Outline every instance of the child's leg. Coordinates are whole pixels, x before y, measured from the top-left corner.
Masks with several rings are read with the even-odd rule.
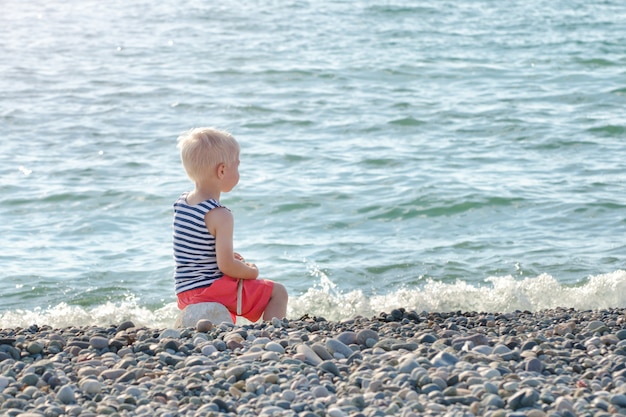
[[[277,318],[281,319],[286,316],[286,312],[288,300],[288,294],[285,287],[282,284],[274,282],[272,293],[269,301],[264,311],[263,315],[263,319],[267,321],[273,318]]]

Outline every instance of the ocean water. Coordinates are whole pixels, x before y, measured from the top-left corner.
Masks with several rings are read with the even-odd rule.
[[[626,34],[626,4],[622,1],[468,0],[432,2],[386,1],[180,1],[2,0],[0,48],[0,326],[111,324],[129,319],[146,326],[171,327],[176,316],[171,247],[172,204],[179,194],[191,188],[177,157],[176,136],[190,127],[214,126],[232,131],[242,146],[240,185],[221,199],[235,213],[235,247],[267,277],[283,283],[290,293],[289,318],[310,314],[338,320],[361,315],[370,316],[399,307],[419,311],[487,311],[538,310],[560,306],[590,309],[626,306]]]

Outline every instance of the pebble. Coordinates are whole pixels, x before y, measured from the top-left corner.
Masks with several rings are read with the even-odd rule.
[[[63,385],[59,390],[56,396],[57,400],[62,404],[71,404],[77,401],[76,400],[76,399],[74,390],[71,385]]]
[[[101,391],[102,387],[102,383],[99,381],[95,379],[87,378],[88,379],[81,380],[80,384],[79,384],[82,391],[87,394],[95,394]]]
[[[369,329],[365,329],[358,331],[356,334],[356,342],[360,345],[366,345],[368,340],[372,340],[375,344],[379,339],[378,333],[373,330]]]
[[[525,366],[526,371],[531,372],[541,372],[543,367],[543,365],[541,361],[535,358],[526,361]]]
[[[330,354],[334,356],[338,354],[344,358],[348,358],[354,352],[350,348],[339,340],[331,338],[327,340],[325,346]]]
[[[154,415],[160,417],[228,414],[245,416],[334,417],[432,416],[553,417],[626,415],[626,309],[580,311],[558,308],[535,313],[517,311],[507,314],[412,312],[401,309],[369,319],[358,317],[338,323],[310,317],[239,326],[231,323],[196,322],[195,326],[160,329],[138,328],[131,322],[105,327],[0,329],[0,415],[42,416]]]

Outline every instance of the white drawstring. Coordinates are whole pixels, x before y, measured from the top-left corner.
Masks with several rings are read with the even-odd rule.
[[[242,312],[242,296],[243,284],[243,280],[240,279],[238,282],[237,301],[237,316],[241,316]]]

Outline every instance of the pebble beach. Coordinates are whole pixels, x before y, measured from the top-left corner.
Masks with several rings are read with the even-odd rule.
[[[558,309],[538,312],[484,313],[422,313],[399,309],[370,318],[360,317],[336,322],[314,317],[240,325],[199,321],[195,327],[158,329],[136,327],[131,321],[105,327],[72,327],[56,329],[44,325],[0,330],[0,416],[224,416],[228,415],[251,416],[337,417],[348,416],[488,416],[492,417],[591,416],[626,416],[626,308],[589,311]]]

